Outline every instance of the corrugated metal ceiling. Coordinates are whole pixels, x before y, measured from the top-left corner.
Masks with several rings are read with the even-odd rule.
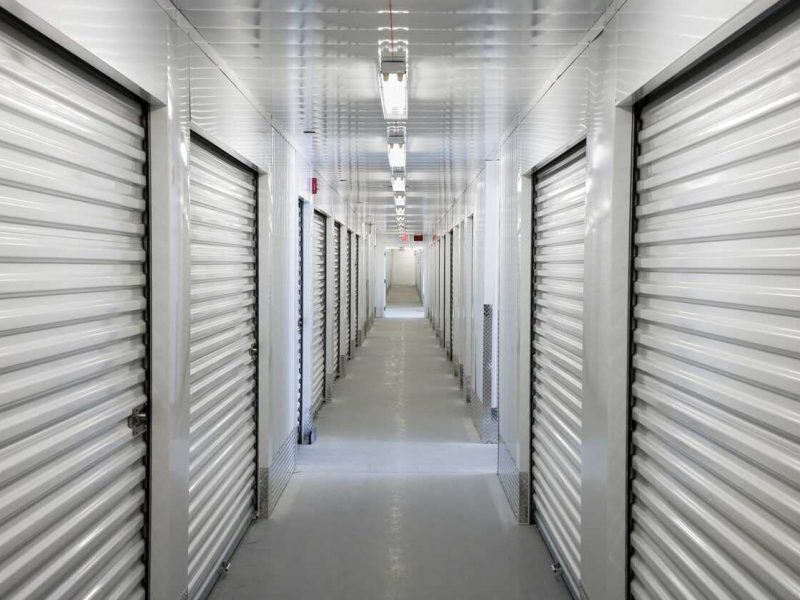
[[[394,37],[409,41],[408,188],[406,218],[408,231],[425,229],[462,192],[505,131],[603,13],[609,0],[516,0],[478,2],[473,0],[393,0]],[[302,138],[306,130],[317,131],[309,146],[316,167],[345,197],[368,203],[379,229],[392,230],[394,209],[386,153],[386,123],[382,116],[377,79],[377,42],[389,38],[388,0],[341,0],[337,2],[274,0],[175,0],[178,7],[288,135]]]

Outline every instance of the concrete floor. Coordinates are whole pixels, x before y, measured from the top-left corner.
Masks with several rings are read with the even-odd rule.
[[[397,318],[402,319],[417,318],[421,319],[424,318],[424,308],[420,302],[420,298],[415,286],[397,285],[390,286],[387,296],[387,305],[384,312],[384,318],[393,319]]]
[[[297,471],[270,519],[254,524],[233,558],[230,572],[219,582],[211,598],[218,600],[283,599],[324,600],[467,600],[568,599],[566,588],[550,571],[550,558],[535,529],[516,523],[496,477],[496,446],[480,443],[452,370],[426,319],[379,319],[348,367],[347,376],[335,384],[334,399],[319,412],[317,443],[299,448]]]

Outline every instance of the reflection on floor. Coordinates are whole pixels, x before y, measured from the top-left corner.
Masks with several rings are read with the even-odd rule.
[[[321,409],[318,422],[319,438],[315,445],[300,447],[298,469],[271,518],[254,524],[233,558],[230,572],[219,582],[212,597],[216,600],[292,599],[315,600],[506,600],[568,598],[564,585],[550,573],[550,557],[533,527],[516,524],[496,477],[496,446],[480,443],[452,370],[427,321],[416,319],[379,319],[348,367],[347,376],[336,384],[333,401]]]
[[[387,303],[384,313],[385,318],[395,319],[396,318],[424,318],[424,307],[422,306],[419,294],[415,286],[401,285],[395,285],[390,286],[387,296]]]

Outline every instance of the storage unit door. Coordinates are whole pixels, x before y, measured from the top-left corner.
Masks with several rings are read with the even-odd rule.
[[[333,346],[334,372],[338,377],[339,371],[340,341],[341,335],[341,322],[340,317],[341,295],[341,233],[342,229],[340,224],[336,223],[334,228],[333,251],[334,284],[333,313],[334,317],[333,330]]]
[[[0,187],[0,491],[0,598],[145,598],[146,439],[141,428],[127,419],[141,413],[147,424],[147,366],[146,185],[145,120],[142,105],[62,56],[20,35],[0,21],[0,160],[3,166]]]
[[[256,253],[255,249],[256,203],[254,174],[194,137],[191,144],[190,185],[191,278],[190,373],[189,554],[189,598],[201,598],[207,594],[254,514],[255,450]]]
[[[355,277],[356,287],[355,285],[354,327],[356,339],[360,341],[359,333],[360,329],[360,291],[361,283],[360,268],[361,264],[360,257],[360,253],[361,249],[360,244],[360,236],[356,234],[355,237]]]
[[[800,212],[800,123],[797,100],[800,89],[800,21],[796,15],[772,28],[646,104],[641,108],[637,157],[632,407],[631,593],[634,598],[800,598]]]
[[[296,332],[297,364],[297,417],[298,443],[303,443],[305,430],[303,419],[303,345],[304,282],[304,270],[303,253],[304,237],[303,214],[303,202],[301,198],[298,202],[298,227],[297,268],[297,328]]]
[[[324,395],[326,372],[326,260],[326,218],[324,214],[315,211],[313,218],[312,244],[313,248],[313,319],[312,350],[312,414],[318,410],[324,399]]]
[[[583,328],[583,276],[586,187],[586,146],[582,144],[534,174],[532,283],[532,362],[531,379],[533,399],[532,432],[533,447],[532,466],[534,517],[567,577],[568,582],[576,593],[580,579],[581,547],[581,459]]]
[[[349,357],[350,334],[349,325],[350,299],[350,268],[349,270],[350,257],[349,231],[343,232],[345,237],[344,241],[343,290],[343,294],[342,298],[343,306],[341,316],[342,338],[343,347],[341,351],[342,355]]]
[[[349,358],[352,354],[352,348],[355,341],[354,336],[353,320],[354,302],[354,287],[358,284],[354,280],[355,273],[354,266],[355,259],[354,255],[353,232],[348,230],[347,235],[347,252],[348,262],[347,266],[348,274],[346,295],[347,293],[347,340],[348,342],[346,350]]]
[[[453,343],[454,293],[453,289],[454,277],[453,278],[454,238],[453,231],[451,231],[447,239],[447,325],[446,340],[448,355],[452,361],[453,355]]]

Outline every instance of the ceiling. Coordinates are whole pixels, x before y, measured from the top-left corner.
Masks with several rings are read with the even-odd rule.
[[[603,12],[610,0],[392,0],[392,19],[395,38],[409,41],[409,97],[406,230],[427,232],[435,218],[444,212],[479,172],[483,159],[493,150],[501,136]],[[389,37],[388,0],[173,0],[279,126],[291,136],[309,138],[314,167],[345,197],[367,204],[379,230],[394,231],[394,211],[386,150],[386,124],[382,115],[377,79],[378,42]]]

